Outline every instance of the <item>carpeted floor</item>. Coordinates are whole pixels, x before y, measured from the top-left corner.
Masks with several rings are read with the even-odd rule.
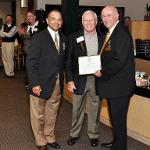
[[[7,78],[4,77],[4,72],[1,71],[0,74],[0,150],[36,150],[36,148],[30,125],[29,114],[29,100],[27,91],[25,90],[24,83],[24,71],[16,71],[15,78],[11,79]],[[99,146],[94,148],[90,146],[89,140],[86,133],[86,116],[85,119],[84,126],[81,135],[80,139],[76,145],[70,147],[66,143],[66,142],[69,136],[69,131],[71,124],[71,111],[72,105],[65,100],[63,100],[61,104],[60,109],[58,115],[56,126],[56,135],[57,141],[61,146],[61,150],[105,150]],[[105,142],[111,141],[111,132],[110,128],[102,124],[100,124],[100,134],[99,141],[100,143]],[[128,138],[128,150],[150,150],[150,147],[131,138]]]

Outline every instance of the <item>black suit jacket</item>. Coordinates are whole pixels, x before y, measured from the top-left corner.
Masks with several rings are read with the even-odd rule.
[[[29,80],[29,90],[32,95],[34,95],[32,92],[32,87],[39,85],[41,86],[42,91],[39,97],[44,99],[48,99],[52,94],[55,86],[57,74],[59,73],[60,83],[61,93],[63,89],[63,83],[64,73],[63,75],[65,53],[66,45],[66,38],[60,33],[59,32],[60,38],[60,54],[58,55],[55,45],[51,36],[48,30],[46,29],[33,36],[32,40],[31,41],[31,46],[29,47],[29,51],[27,55],[27,59],[26,64],[27,72]]]
[[[87,56],[87,50],[86,46],[85,41],[84,41],[77,43],[77,38],[81,37],[82,35],[84,38],[84,34],[83,31],[80,31],[74,34],[69,37],[69,45],[67,50],[67,54],[66,71],[66,78],[67,82],[72,81],[74,81],[76,89],[75,88],[74,93],[79,95],[83,94],[84,90],[86,85],[87,75],[79,75],[78,58],[78,57],[83,56]],[[98,44],[99,50],[102,45],[102,40],[103,42],[104,37],[101,33],[100,35],[98,35]]]
[[[34,27],[35,32],[34,30],[33,33],[30,33],[31,38],[33,38],[31,37],[37,33],[41,32],[43,30],[47,27],[46,24],[45,24],[42,22],[38,22],[37,26]]]
[[[106,98],[111,98],[129,95],[133,92],[135,85],[135,67],[133,47],[133,41],[131,36],[129,32],[119,23],[118,23],[113,32],[105,47],[101,57],[102,68],[101,73],[102,71],[102,77],[98,78],[97,79],[96,83],[97,83],[96,87],[97,94],[101,96],[99,97]]]

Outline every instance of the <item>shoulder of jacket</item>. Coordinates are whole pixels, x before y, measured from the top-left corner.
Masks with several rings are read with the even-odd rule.
[[[75,39],[79,37],[84,36],[83,31],[81,30],[77,32],[69,35],[69,38],[71,38]]]

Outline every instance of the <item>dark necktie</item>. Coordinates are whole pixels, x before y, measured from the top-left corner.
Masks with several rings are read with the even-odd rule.
[[[28,32],[30,35],[31,37],[32,35],[32,28],[31,26]]]

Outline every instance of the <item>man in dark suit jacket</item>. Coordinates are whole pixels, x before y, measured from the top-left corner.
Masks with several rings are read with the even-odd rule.
[[[27,13],[25,17],[25,22],[23,22],[20,26],[19,30],[18,31],[21,36],[21,37],[24,42],[24,48],[27,54],[30,44],[31,44],[31,40],[34,34],[35,35],[37,33],[38,33],[46,28],[46,25],[44,23],[40,22],[36,19],[36,15],[34,11],[27,11]]]
[[[72,121],[72,127],[70,131],[70,137],[68,141],[68,145],[74,145],[78,139],[80,135],[80,133],[84,119],[85,97],[87,98],[87,102],[88,122],[88,134],[92,146],[97,146],[98,144],[98,140],[99,134],[98,130],[99,126],[99,111],[100,103],[99,98],[95,93],[95,78],[94,74],[88,75],[80,75],[79,73],[79,69],[78,58],[84,56],[98,55],[98,49],[100,48],[103,37],[102,35],[98,36],[96,30],[97,18],[96,14],[93,11],[89,10],[91,11],[86,11],[82,16],[82,20],[83,30],[76,33],[70,36],[69,39],[68,54],[66,66],[66,71],[68,90],[72,92],[73,92],[73,100]]]
[[[24,49],[26,54],[28,53],[30,44],[31,44],[31,40],[33,36],[46,28],[46,25],[41,22],[38,21],[36,17],[36,15],[34,11],[29,11],[31,10],[27,11],[26,15],[25,16],[25,22],[23,22],[20,26],[19,30],[18,31],[19,35],[21,36],[23,49]],[[29,85],[28,80],[26,75],[25,77],[25,86],[28,90]]]
[[[100,98],[107,98],[108,106],[110,114],[110,119],[112,124],[113,138],[113,143],[102,143],[101,146],[115,150],[127,150],[127,114],[129,103],[130,98],[135,86],[135,69],[133,49],[133,41],[131,36],[127,30],[120,24],[118,19],[119,15],[116,8],[113,6],[107,6],[102,10],[101,14],[102,20],[104,24],[108,29],[109,30],[109,34],[107,40],[103,45],[101,51],[101,56],[102,70],[96,72],[96,75],[100,78],[96,81],[97,85],[97,93],[99,94]]]
[[[31,123],[36,142],[37,146],[38,146],[39,150],[46,150],[49,146],[57,149],[61,147],[55,140],[54,130],[57,113],[60,101],[63,91],[63,80],[64,76],[63,72],[64,64],[65,53],[66,41],[65,37],[59,31],[62,25],[62,18],[61,14],[58,10],[54,10],[48,13],[47,21],[48,27],[44,30],[34,36],[33,36],[27,57],[26,67],[29,80],[30,102],[30,107]]]

